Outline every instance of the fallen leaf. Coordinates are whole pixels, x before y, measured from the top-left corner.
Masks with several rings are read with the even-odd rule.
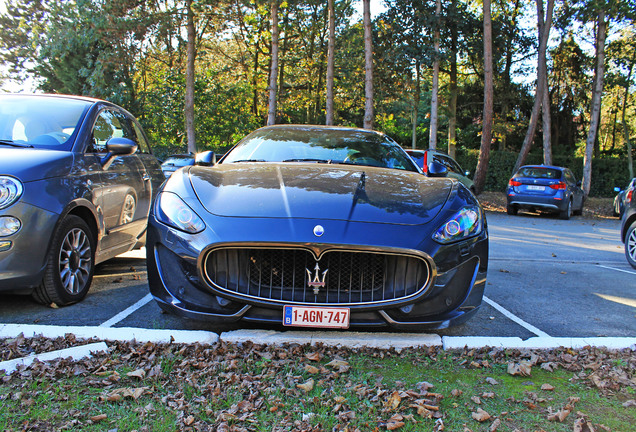
[[[105,414],[100,414],[98,415],[97,415],[90,417],[90,420],[94,422],[99,422],[107,419],[109,417]]]
[[[434,432],[441,432],[445,430],[445,427],[442,419],[437,419],[434,426]]]
[[[577,419],[574,423],[573,428],[573,432],[595,432],[595,430],[592,425],[589,421],[582,417]]]
[[[453,389],[451,392],[451,396],[455,397],[459,397],[460,396],[463,394],[463,391],[458,389]]]
[[[184,424],[187,426],[189,426],[193,424],[195,420],[195,418],[191,415],[184,419]]]
[[[494,393],[490,392],[485,392],[481,394],[481,397],[491,399],[495,397],[496,395]]]
[[[336,369],[342,366],[347,366],[350,364],[346,361],[337,359],[335,359],[326,364],[326,366],[329,366],[335,369]]]
[[[309,379],[309,380],[302,384],[297,384],[296,387],[301,389],[305,391],[306,392],[308,392],[312,390],[314,386],[314,379]]]
[[[395,414],[388,420],[386,426],[388,430],[395,430],[399,428],[404,426],[405,424],[402,420],[404,419],[402,415],[398,414]]]
[[[501,424],[501,420],[498,418],[494,420],[489,429],[489,432],[496,432],[499,427]]]
[[[541,390],[548,391],[552,391],[556,388],[555,387],[549,384],[545,383],[546,384],[542,384],[541,389]]]
[[[488,420],[492,417],[487,412],[480,408],[477,408],[477,411],[471,414],[472,418],[479,422],[483,422]]]
[[[632,400],[628,400],[623,403],[622,406],[626,408],[629,407],[636,407],[636,400],[630,399]]]
[[[473,402],[479,405],[481,404],[481,399],[477,396],[472,396],[471,399]]]
[[[531,376],[531,366],[529,361],[522,361],[518,363],[512,362],[508,363],[507,371],[509,375],[517,376],[515,375],[526,376]]]
[[[341,404],[345,402],[346,400],[346,398],[342,396],[336,396],[334,399],[335,402],[339,404]]]
[[[497,382],[494,378],[488,377],[486,378],[486,382],[492,385],[497,385],[499,384],[498,381]]]
[[[312,352],[314,353],[309,353],[305,355],[306,358],[312,361],[320,361],[322,357],[322,355],[318,352]]]
[[[547,418],[548,421],[555,421],[562,422],[568,417],[571,412],[572,411],[567,409],[563,408],[565,409],[560,410],[555,413],[549,414]]]
[[[141,369],[140,369],[135,370],[135,371],[127,373],[127,376],[130,377],[135,377],[141,379],[145,378],[146,374],[145,370]]]
[[[398,407],[402,399],[398,391],[394,391],[393,393],[385,403],[385,407],[394,410]]]
[[[305,365],[305,371],[311,374],[316,374],[320,372],[320,369],[311,365]]]
[[[59,307],[56,303],[52,302],[49,306],[51,308],[55,309],[59,309]]]

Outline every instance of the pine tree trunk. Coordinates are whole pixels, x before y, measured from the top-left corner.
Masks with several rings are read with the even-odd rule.
[[[439,32],[441,9],[441,0],[436,0],[436,19],[434,35],[434,46],[435,58],[433,64],[432,91],[431,94],[431,112],[430,119],[429,142],[429,149],[435,150],[437,146],[438,114],[438,101],[439,79],[440,59],[439,61],[440,51],[440,30]]]
[[[327,67],[326,90],[326,125],[333,125],[334,109],[334,96],[333,92],[334,82],[335,34],[335,21],[334,0],[328,0],[328,15],[329,31],[328,48]]]
[[[491,5],[490,0],[483,0],[484,21],[483,25],[484,29],[484,100],[482,132],[480,151],[476,172],[474,178],[474,182],[476,193],[480,194],[483,190],[485,183],[490,153],[492,135],[493,111],[493,95],[494,91],[493,76],[492,32]]]
[[[545,82],[547,79],[546,52],[549,35],[549,30],[551,26],[553,9],[554,5],[554,0],[548,0],[548,4],[547,13],[544,26],[546,31],[539,30],[539,49],[538,56],[537,79],[535,94],[535,99],[527,132],[514,168],[512,173],[516,172],[525,161],[535,136],[540,109],[543,104],[543,92],[546,85]],[[543,9],[543,0],[536,0],[537,4],[538,16]]]
[[[452,158],[456,158],[456,132],[457,110],[457,99],[458,95],[457,76],[457,54],[458,34],[457,29],[453,26],[451,26],[451,40],[450,73],[449,79],[450,83],[449,117],[448,134],[448,144],[449,154]],[[451,6],[455,10],[456,8],[455,1],[453,0]]]
[[[186,11],[187,43],[186,78],[185,101],[184,110],[187,145],[187,149],[189,153],[196,153],[197,149],[195,136],[194,113],[194,71],[196,52],[196,39],[192,6],[192,0],[186,0]]]
[[[274,125],[276,122],[277,94],[278,64],[278,50],[279,46],[278,39],[279,35],[278,20],[278,0],[272,0],[271,5],[271,32],[272,36],[271,47],[271,64],[269,84],[268,114],[267,125]]]
[[[420,83],[420,65],[419,61],[416,61],[416,79],[414,91],[414,102],[412,116],[412,149],[416,149],[417,145],[417,133],[418,117],[420,101],[420,90],[421,92]]]
[[[364,123],[363,127],[366,129],[373,129],[374,117],[374,113],[373,98],[374,94],[373,89],[373,61],[372,38],[372,30],[370,14],[370,0],[363,0],[364,41],[365,45],[365,104]]]
[[[630,132],[628,123],[626,122],[626,118],[627,102],[629,94],[629,88],[631,80],[631,77],[636,60],[636,50],[634,50],[632,59],[629,68],[625,86],[625,92],[622,107],[622,123],[623,127],[624,141],[627,151],[628,163],[629,177],[632,178],[634,177],[634,173],[632,153],[632,148],[630,140]]]
[[[584,161],[582,186],[585,196],[588,196],[591,188],[592,159],[600,121],[601,99],[603,87],[604,71],[604,50],[607,25],[605,18],[605,11],[601,8],[598,13],[596,44],[596,65],[594,85],[592,96],[591,109],[591,116],[585,152]]]

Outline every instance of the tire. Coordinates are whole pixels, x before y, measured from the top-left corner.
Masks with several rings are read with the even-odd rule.
[[[572,201],[571,197],[568,201],[568,202],[567,206],[565,210],[560,212],[559,215],[560,218],[564,220],[569,220],[572,214]]]
[[[636,222],[633,222],[627,231],[625,239],[625,253],[627,260],[632,267],[636,269]]]
[[[510,205],[508,205],[506,210],[508,215],[517,215],[518,211],[517,207]]]
[[[77,216],[69,215],[61,222],[54,235],[47,253],[47,262],[43,279],[41,283],[33,292],[32,297],[38,302],[44,304],[50,304],[54,303],[59,306],[65,306],[82,300],[88,292],[91,284],[95,266],[95,244],[94,235],[85,221]]]

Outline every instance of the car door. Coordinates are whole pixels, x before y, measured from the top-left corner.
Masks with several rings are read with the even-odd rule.
[[[568,168],[564,172],[564,177],[569,189],[572,191],[573,203],[573,208],[579,210],[577,209],[582,209],[583,204],[584,194],[582,190],[578,184],[574,175]]]
[[[100,174],[100,186],[95,188],[94,192],[100,207],[105,233],[100,245],[100,251],[103,255],[110,256],[133,247],[138,237],[144,232],[147,222],[151,189],[144,179],[145,169],[137,154],[114,157],[112,163],[103,168]],[[126,114],[113,107],[109,107],[101,110],[94,121],[87,153],[93,153],[102,158],[106,157],[107,150],[106,146],[109,139],[116,137],[122,137],[136,141],[132,122]]]

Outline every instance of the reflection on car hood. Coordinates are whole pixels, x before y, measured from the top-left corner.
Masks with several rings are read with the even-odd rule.
[[[244,217],[275,217],[310,218],[405,224],[423,224],[434,218],[448,198],[454,181],[447,179],[430,179],[419,173],[362,166],[315,164],[275,163],[236,163],[217,165],[211,168],[195,166],[189,171],[192,185],[199,199],[208,212],[221,216]]]
[[[65,151],[46,150],[27,148],[22,149],[16,148],[9,148],[0,146],[0,175],[10,175],[19,179],[23,182],[27,182],[66,175],[72,167],[73,159],[73,154],[69,152]]]

